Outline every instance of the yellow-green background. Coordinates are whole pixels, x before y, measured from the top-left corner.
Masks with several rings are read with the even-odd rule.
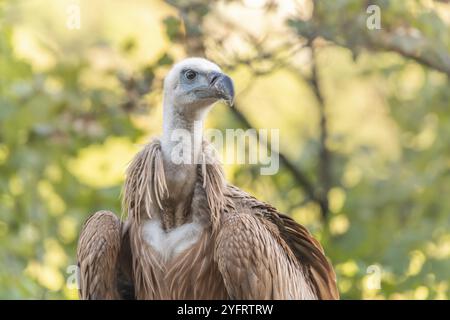
[[[450,266],[450,84],[450,4],[446,1],[358,1],[354,0],[322,1],[315,6],[309,0],[287,1],[248,0],[244,1],[70,0],[2,0],[0,9],[0,298],[13,299],[77,299],[77,291],[66,286],[67,267],[74,264],[77,238],[82,223],[91,212],[106,208],[120,214],[120,192],[126,165],[142,144],[161,130],[161,81],[172,62],[191,54],[205,55],[222,66],[235,80],[238,110],[255,128],[280,128],[280,151],[311,183],[315,194],[325,196],[330,208],[323,214],[316,200],[308,198],[304,187],[283,164],[276,176],[260,176],[258,166],[226,165],[227,179],[305,224],[322,243],[336,270],[342,298],[419,299],[447,299],[449,294]],[[245,124],[223,105],[218,105],[209,115],[208,128],[245,128]],[[368,3],[377,3],[381,9],[382,37],[395,36],[390,47],[365,27]],[[77,4],[81,10],[81,29],[66,28],[70,4]],[[382,270],[380,290],[371,288],[368,267],[376,264]],[[331,174],[324,180],[321,176],[321,151],[325,148],[331,156],[325,164]],[[325,146],[321,141],[319,119],[323,107],[328,130]],[[317,69],[316,81],[324,102],[320,104],[315,94],[311,71],[314,61]],[[309,45],[305,39],[317,36]]]

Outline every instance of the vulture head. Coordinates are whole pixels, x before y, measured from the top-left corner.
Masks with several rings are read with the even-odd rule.
[[[191,113],[196,114],[205,110],[219,100],[224,100],[230,107],[233,103],[234,97],[234,90],[233,83],[230,77],[223,73],[220,68],[212,62],[202,58],[188,58],[174,65],[166,77],[164,83],[164,105],[168,105],[175,109],[171,111],[183,114],[187,114]]]

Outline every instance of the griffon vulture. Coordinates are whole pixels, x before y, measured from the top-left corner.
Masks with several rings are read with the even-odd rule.
[[[208,144],[202,141],[202,130],[194,130],[195,123],[202,123],[211,106],[218,100],[224,100],[232,106],[234,92],[232,80],[215,64],[202,58],[188,58],[173,66],[164,81],[163,131],[161,139],[154,139],[137,154],[129,166],[123,191],[123,209],[128,218],[123,222],[110,211],[96,212],[84,223],[79,240],[77,255],[80,279],[80,298],[85,299],[339,299],[335,274],[320,245],[305,228],[270,205],[260,201],[225,181],[221,166],[208,149]],[[190,161],[175,162],[172,157],[177,154],[179,141],[174,141],[174,131],[180,129],[192,134],[194,142],[188,150]]]

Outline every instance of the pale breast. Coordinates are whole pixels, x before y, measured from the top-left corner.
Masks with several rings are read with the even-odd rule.
[[[207,224],[197,220],[167,231],[163,229],[159,220],[154,219],[144,222],[140,227],[140,232],[131,234],[138,234],[138,240],[131,241],[132,244],[142,241],[148,245],[139,245],[135,247],[136,262],[134,272],[139,276],[135,278],[141,280],[135,284],[138,299],[227,299],[228,295],[221,275],[214,259],[214,249],[215,241]]]
[[[203,231],[204,227],[201,223],[196,221],[188,223],[168,231],[165,231],[162,226],[160,220],[153,219],[144,223],[142,227],[142,231],[144,239],[148,245],[150,245],[155,251],[159,253],[165,262],[169,262],[183,252],[191,247],[196,243],[197,243]]]

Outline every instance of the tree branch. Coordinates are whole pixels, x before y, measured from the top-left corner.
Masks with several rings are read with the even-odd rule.
[[[372,33],[369,32],[369,40],[370,46],[379,51],[381,50],[392,51],[398,53],[407,58],[412,59],[419,63],[436,70],[445,73],[450,77],[450,55],[444,49],[440,50],[438,49],[436,44],[429,41],[422,37],[418,37],[407,35],[402,35],[392,34],[380,30]]]
[[[322,12],[318,13],[316,9],[310,22],[305,22],[294,19],[290,21],[290,25],[296,29],[298,34],[306,38],[320,37],[337,45],[348,48],[355,53],[361,48],[365,48],[375,51],[386,51],[395,52],[408,59],[412,59],[421,64],[446,74],[450,77],[450,55],[446,46],[442,43],[425,38],[420,32],[410,27],[405,27],[388,31],[387,29],[373,30],[368,29],[363,19],[351,18],[353,19],[342,20],[340,25],[330,24],[323,18],[327,16],[328,12]],[[349,31],[349,25],[353,28]]]
[[[329,210],[328,195],[331,185],[331,154],[327,146],[328,132],[328,128],[325,102],[319,83],[319,79],[317,67],[317,60],[316,49],[312,39],[308,42],[311,49],[311,76],[309,80],[310,85],[318,103],[319,117],[319,129],[320,133],[319,142],[320,146],[319,153],[319,172],[318,172],[320,188],[319,201],[322,217],[326,220]]]
[[[261,141],[270,149],[272,153],[279,156],[280,161],[285,168],[290,172],[296,181],[304,190],[307,194],[308,198],[319,203],[320,206],[319,198],[316,193],[313,184],[309,180],[305,174],[281,152],[272,148],[269,141],[263,141],[261,137],[257,136],[258,141]],[[248,129],[253,129],[255,128],[244,115],[238,110],[238,106],[236,104],[232,110],[233,113],[240,122]]]

